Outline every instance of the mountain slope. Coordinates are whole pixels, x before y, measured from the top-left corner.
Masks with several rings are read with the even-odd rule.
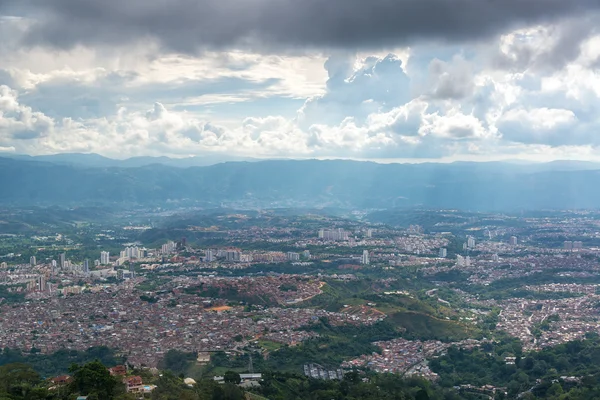
[[[332,206],[353,208],[425,207],[482,210],[498,210],[556,208],[597,208],[600,204],[600,170],[545,170],[536,165],[533,172],[526,166],[500,163],[412,164],[381,164],[351,161],[292,161],[232,162],[203,167],[178,168],[161,165],[126,168],[114,167],[94,168],[35,161],[0,158],[0,202],[26,204],[130,203],[159,205],[169,201],[175,201],[207,205],[234,203],[238,206],[259,207],[296,206]]]

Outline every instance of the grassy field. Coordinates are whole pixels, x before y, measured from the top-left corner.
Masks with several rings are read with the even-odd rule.
[[[275,342],[267,340],[259,340],[259,345],[266,350],[270,352],[271,351],[275,351],[282,347],[282,344],[280,343]]]
[[[440,319],[421,313],[408,311],[404,312],[397,312],[389,316],[386,320],[395,326],[400,329],[405,329],[405,337],[412,337],[421,339],[451,341],[462,340],[472,336],[474,330],[469,327],[453,321]]]

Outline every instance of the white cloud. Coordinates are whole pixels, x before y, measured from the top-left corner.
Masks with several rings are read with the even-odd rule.
[[[236,50],[224,52],[208,51],[199,56],[166,53],[152,41],[105,48],[77,47],[67,50],[17,47],[15,39],[0,44],[3,56],[0,85],[0,150],[35,154],[62,152],[97,152],[108,156],[225,154],[259,157],[342,157],[380,159],[425,158],[458,159],[567,157],[600,158],[600,140],[594,136],[600,125],[600,38],[568,20],[552,25],[541,25],[506,33],[488,42],[448,46],[425,44],[399,50],[399,55],[342,52],[328,55],[317,53],[264,55]],[[8,37],[17,38],[30,20],[0,18],[0,34],[12,32]]]

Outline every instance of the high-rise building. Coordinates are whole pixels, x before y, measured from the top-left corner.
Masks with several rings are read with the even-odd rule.
[[[494,262],[498,262],[499,260],[499,255],[497,254],[493,254],[492,257],[492,261]]]
[[[37,265],[36,258],[35,256],[31,256],[30,259],[30,266],[33,267]]]
[[[175,251],[176,249],[176,243],[172,241],[167,242],[167,243],[162,245],[161,249],[161,253],[164,254],[169,254]]]
[[[235,262],[239,262],[240,260],[241,253],[238,251],[227,251],[226,256],[226,261]]]
[[[8,266],[6,262],[2,262],[1,264],[0,262],[0,268],[2,269],[6,269]]]
[[[103,265],[108,265],[110,262],[110,253],[106,251],[102,251],[100,257],[100,264]]]
[[[370,265],[369,254],[368,250],[364,250],[361,259],[361,264],[366,265]]]
[[[52,260],[51,263],[51,265],[53,269],[57,267],[57,262],[56,260]]]
[[[439,257],[442,258],[446,258],[447,256],[447,249],[445,248],[440,248],[439,251]]]
[[[573,242],[571,241],[564,241],[564,249],[567,250],[572,250],[573,248]]]
[[[311,259],[311,254],[309,250],[304,250],[302,254],[305,259]]]
[[[213,262],[215,259],[215,255],[213,250],[209,249],[205,251],[205,261],[208,262]]]
[[[515,236],[511,236],[509,241],[510,245],[515,246],[517,245],[518,241],[517,237]]]
[[[475,246],[475,238],[471,236],[469,236],[467,242],[468,249],[469,248],[474,248]]]
[[[371,229],[367,229],[366,233],[366,237],[368,238],[372,238],[373,230]]]
[[[240,254],[240,262],[247,263],[254,261],[253,260],[253,255],[251,254]]]
[[[583,245],[581,241],[573,241],[573,249],[580,249],[584,246]]]
[[[471,261],[470,256],[466,256],[465,259],[465,266],[468,267],[471,265]]]
[[[90,270],[89,265],[89,260],[87,259],[84,260],[83,269],[83,273],[88,274],[89,274]]]
[[[463,256],[459,255],[457,255],[456,265],[459,267],[461,267],[465,266],[465,260]]]
[[[65,253],[61,253],[59,256],[59,266],[62,270],[63,269],[65,268],[66,260],[66,255]]]
[[[300,254],[295,252],[289,252],[288,251],[287,256],[288,261],[299,261],[300,259]]]
[[[45,275],[41,275],[38,279],[37,286],[38,290],[42,292],[46,290],[46,277]]]
[[[319,232],[319,238],[324,240],[327,241],[344,241],[348,240],[348,233],[344,230],[342,228],[338,228],[338,229],[329,230],[325,230],[321,229]]]

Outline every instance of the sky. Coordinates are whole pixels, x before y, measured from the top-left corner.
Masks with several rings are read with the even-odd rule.
[[[96,153],[115,158],[142,156],[253,158],[338,158],[385,161],[432,161],[522,159],[536,161],[571,159],[600,161],[600,1],[596,0],[51,0],[0,0],[0,154]]]

